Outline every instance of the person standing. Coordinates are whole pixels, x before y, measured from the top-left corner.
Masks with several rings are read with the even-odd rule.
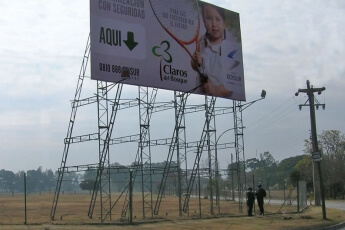
[[[250,187],[249,187],[246,195],[247,201],[247,206],[248,216],[253,216],[252,212],[255,199],[255,194],[254,196],[253,189]]]
[[[258,207],[259,205],[260,215],[264,215],[264,197],[266,197],[266,193],[265,189],[263,189],[261,184],[259,184],[258,187],[258,189],[255,194],[257,199]]]

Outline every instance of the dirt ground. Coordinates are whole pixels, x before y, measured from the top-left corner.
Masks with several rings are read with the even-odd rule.
[[[90,203],[90,194],[61,194],[59,200],[54,221],[50,220],[50,215],[52,204],[53,194],[29,195],[27,198],[26,220],[27,224],[24,225],[25,218],[24,199],[23,195],[16,195],[12,196],[8,195],[0,195],[0,229],[42,229],[46,230],[61,229],[148,229],[235,229],[241,230],[246,229],[271,229],[316,229],[321,227],[334,225],[345,221],[345,211],[333,209],[327,209],[327,220],[322,220],[322,211],[321,207],[310,206],[301,213],[297,213],[296,206],[282,205],[273,205],[266,201],[265,208],[266,215],[249,217],[246,214],[246,205],[240,206],[238,202],[230,201],[220,201],[218,206],[213,201],[214,212],[212,216],[210,211],[212,203],[207,199],[201,199],[191,198],[189,208],[189,213],[180,216],[178,210],[178,198],[174,196],[170,196],[163,198],[158,215],[150,215],[149,212],[145,214],[145,218],[143,218],[142,204],[140,195],[135,195],[133,202],[133,224],[128,224],[128,217],[124,218],[120,216],[123,206],[123,201],[120,200],[112,210],[111,219],[104,220],[101,225],[100,214],[99,201],[97,201],[94,211],[93,218],[89,219],[87,215]],[[115,194],[112,200],[114,201],[118,198]],[[154,208],[155,198],[154,200],[152,208]]]

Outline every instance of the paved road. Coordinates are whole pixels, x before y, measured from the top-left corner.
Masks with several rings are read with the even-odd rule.
[[[327,201],[326,199],[325,204],[326,208],[333,208],[345,211],[345,201],[341,200],[335,201],[336,200]],[[340,224],[339,225],[327,227],[328,228],[318,229],[319,230],[345,230],[345,222],[344,222]],[[266,203],[282,204],[283,202],[284,201],[278,200],[265,200]],[[296,200],[295,202],[292,204],[296,204]],[[285,201],[288,202],[290,201]],[[309,206],[309,201],[308,204]]]
[[[345,211],[345,201],[341,200],[336,201],[334,200],[328,201],[326,200],[325,202],[326,208],[333,208]],[[283,204],[284,201],[280,200],[271,200],[265,199],[265,203],[282,204]],[[296,205],[296,201],[293,201],[292,204],[295,205]],[[289,202],[287,199],[286,204],[290,203]],[[308,204],[309,206],[309,202],[308,200]]]
[[[336,209],[345,210],[345,202],[343,201],[325,201],[326,208],[334,208]]]
[[[343,200],[326,200],[325,203],[326,208],[333,208],[345,211],[345,201]],[[316,230],[345,230],[345,219],[344,222],[340,224],[335,226],[331,226],[326,228],[318,229]],[[265,199],[265,203],[282,204],[285,202],[282,200],[273,200]],[[295,201],[291,203],[294,205],[296,205],[296,201]],[[287,204],[290,201],[286,201]],[[308,200],[308,204],[309,206],[309,202]]]
[[[332,200],[333,201],[325,201],[325,204],[326,208],[333,208],[341,210],[345,210],[345,202],[341,200],[340,201],[336,201]],[[338,225],[332,226],[325,228],[322,229],[324,230],[345,230],[345,222],[342,223]],[[322,230],[321,229],[317,229],[320,230]]]
[[[325,201],[325,204],[326,208],[333,208],[341,210],[345,210],[345,202],[343,201]],[[329,230],[345,230],[345,222],[343,222],[343,223],[336,226],[333,226],[329,228],[326,229]]]

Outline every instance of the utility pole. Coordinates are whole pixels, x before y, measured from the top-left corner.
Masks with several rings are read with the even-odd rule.
[[[326,211],[325,204],[324,189],[322,176],[321,165],[321,159],[322,161],[321,153],[318,146],[316,126],[315,111],[315,107],[318,109],[320,105],[324,109],[326,104],[321,104],[317,102],[316,106],[315,103],[314,93],[316,92],[320,95],[322,91],[324,91],[326,87],[318,88],[313,88],[310,84],[309,80],[307,80],[307,89],[298,89],[298,91],[295,95],[296,97],[300,93],[307,93],[308,97],[308,101],[304,104],[299,106],[301,111],[302,106],[310,106],[311,135],[312,139],[312,148],[313,170],[314,197],[315,205],[320,206],[320,195],[321,197],[322,207],[323,219],[326,220]],[[309,101],[309,104],[306,103]]]

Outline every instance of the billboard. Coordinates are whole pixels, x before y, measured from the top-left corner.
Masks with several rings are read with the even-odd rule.
[[[91,67],[91,79],[143,86],[214,96],[236,100],[245,101],[245,90],[240,25],[239,14],[198,0],[90,0]]]

